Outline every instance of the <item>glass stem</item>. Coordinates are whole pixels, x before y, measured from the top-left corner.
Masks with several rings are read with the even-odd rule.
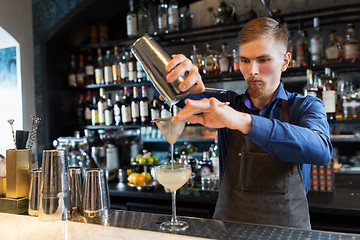
[[[177,224],[178,222],[176,214],[176,191],[172,191],[172,216],[171,223],[173,224]]]

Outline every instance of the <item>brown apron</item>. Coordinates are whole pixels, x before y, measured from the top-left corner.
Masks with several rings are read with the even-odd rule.
[[[260,224],[281,226],[305,229],[311,229],[307,199],[299,165],[300,164],[283,162],[269,155],[260,147],[245,137],[240,131],[233,130],[228,155],[225,163],[220,183],[220,189],[214,215],[214,218],[226,221],[233,221]],[[289,117],[288,112],[287,101],[283,99],[282,106],[282,122],[288,122]]]

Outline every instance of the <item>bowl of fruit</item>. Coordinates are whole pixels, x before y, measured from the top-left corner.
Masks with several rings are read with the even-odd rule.
[[[146,172],[138,173],[134,172],[130,174],[127,179],[128,180],[128,184],[130,187],[134,187],[138,189],[139,190],[156,186],[156,181],[153,180],[150,173],[148,172],[144,173]]]
[[[157,164],[159,160],[157,156],[153,156],[152,157],[151,152],[145,152],[147,153],[136,155],[138,156],[133,156],[131,159],[131,164],[134,165],[152,165]]]

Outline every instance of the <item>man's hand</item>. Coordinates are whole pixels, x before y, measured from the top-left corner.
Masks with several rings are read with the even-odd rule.
[[[177,122],[181,120],[184,120],[191,123],[198,123],[210,128],[222,128],[226,127],[231,129],[235,129],[239,130],[245,134],[249,133],[251,129],[252,125],[252,121],[250,115],[245,113],[239,112],[217,100],[216,98],[212,98],[208,99],[205,98],[200,100],[196,100],[186,99],[185,102],[186,106],[174,117],[173,116],[172,122]]]
[[[184,81],[179,86],[179,90],[183,92],[189,89],[189,93],[194,94],[203,92],[206,89],[203,83],[197,67],[193,64],[190,59],[186,58],[182,53],[178,55],[172,55],[173,59],[170,61],[166,67],[168,74],[166,78],[169,83],[175,81],[178,77],[183,76],[187,71],[188,74]]]

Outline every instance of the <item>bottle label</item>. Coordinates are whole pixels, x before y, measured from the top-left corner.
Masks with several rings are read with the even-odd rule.
[[[104,69],[104,80],[105,84],[108,84],[113,82],[112,69],[110,66],[105,66]]]
[[[103,70],[101,69],[95,69],[95,72],[96,84],[102,84],[103,82]]]
[[[98,110],[99,122],[100,124],[104,124],[105,122],[105,110],[107,106],[108,105],[104,102],[105,103],[99,102],[98,105]]]
[[[326,51],[326,58],[329,60],[338,60],[340,56],[340,51],[338,47],[334,46],[327,48]]]
[[[113,114],[111,110],[107,109],[105,111],[105,125],[108,126],[113,125]]]
[[[220,72],[229,72],[229,59],[227,57],[224,57],[220,58],[219,62],[220,66]]]
[[[128,77],[128,65],[127,67],[126,63],[121,63],[120,65],[120,69],[121,79],[127,79]]]
[[[115,105],[114,108],[114,117],[115,123],[116,125],[120,125],[121,121],[121,110],[119,106],[117,105]]]
[[[160,11],[158,20],[158,24],[159,30],[164,30],[166,29],[167,21],[167,15],[165,11],[163,10],[164,11]]]
[[[157,118],[160,118],[160,111],[157,109],[151,109],[151,120],[153,120]]]
[[[162,110],[161,110],[160,114],[161,118],[164,118],[171,117],[170,113],[171,112],[165,109],[164,109]]]
[[[140,101],[140,116],[143,117],[148,117],[149,113],[148,108],[148,104],[146,102]]]
[[[91,111],[89,107],[86,107],[84,113],[85,120],[90,120],[91,122]]]
[[[125,124],[131,122],[131,110],[130,106],[128,106],[123,105],[121,106],[121,110],[122,122]]]
[[[134,102],[132,102],[131,105],[131,112],[132,118],[136,118],[140,116],[139,104]]]
[[[114,64],[113,66],[112,64],[112,75],[113,81],[117,81],[120,80],[121,77],[120,72],[120,65],[118,65]]]
[[[345,44],[344,47],[344,58],[348,60],[356,59],[358,56],[359,45],[357,44]]]
[[[90,75],[94,75],[94,67],[91,65],[87,65],[85,68],[86,75],[89,76]]]
[[[68,82],[69,86],[76,86],[76,74],[69,74],[68,77]]]
[[[129,78],[128,76],[129,81],[134,81],[137,77],[137,72],[135,71],[129,71]]]
[[[136,14],[129,14],[129,16],[128,14],[126,18],[127,26],[127,35],[130,36],[136,36],[137,34],[137,19]]]
[[[168,23],[171,31],[172,30],[178,30],[179,26],[179,13],[178,8],[174,8],[170,7],[168,11]]]
[[[80,74],[77,74],[76,79],[78,85],[83,85],[84,83],[84,75],[82,73],[78,73]]]
[[[323,102],[325,106],[325,109],[326,113],[335,113],[336,107],[336,91],[332,91],[333,90],[329,91],[324,91],[322,92],[322,96]]]
[[[205,70],[210,72],[214,71],[215,65],[215,63],[213,57],[210,56],[205,58],[205,64],[204,62],[205,68]]]
[[[94,109],[92,109],[91,112],[91,121],[92,125],[95,125],[99,123],[98,114],[98,110]]]

